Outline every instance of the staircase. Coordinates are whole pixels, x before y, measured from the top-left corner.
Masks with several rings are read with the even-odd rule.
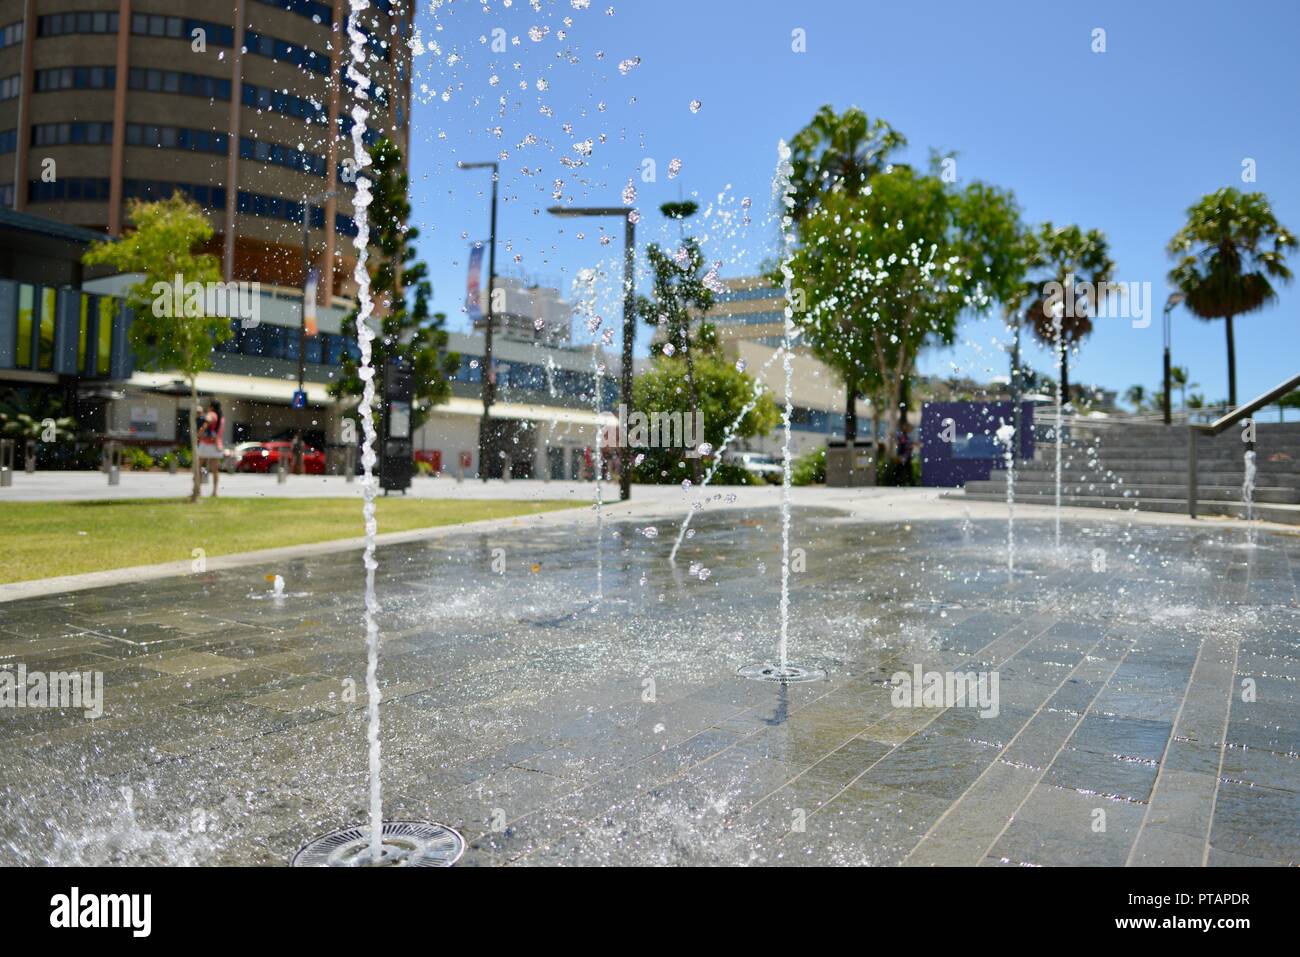
[[[1188,425],[1076,418],[1065,426],[1062,456],[1062,505],[1127,508],[1187,514]],[[1256,423],[1255,518],[1300,526],[1300,423]],[[1245,446],[1237,426],[1217,434],[1198,437],[1198,514],[1246,517],[1242,494]],[[1055,500],[1055,445],[1050,438],[1038,441],[1036,459],[1017,464],[1015,495],[1016,503],[1053,504]],[[1006,502],[1006,472],[996,470],[989,480],[968,482],[963,496],[968,500]],[[1055,418],[1049,415],[1038,423],[1050,427]]]

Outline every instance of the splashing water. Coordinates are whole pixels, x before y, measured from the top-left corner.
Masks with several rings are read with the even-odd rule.
[[[1249,545],[1253,547],[1255,543],[1255,530],[1253,526],[1253,502],[1256,480],[1256,453],[1252,448],[1244,452],[1244,473],[1242,491],[1242,496],[1245,507],[1245,519],[1249,524],[1247,532]]]
[[[379,609],[375,589],[377,521],[375,515],[376,482],[374,476],[376,431],[373,415],[375,391],[371,346],[374,335],[368,323],[373,311],[367,265],[369,239],[368,208],[372,197],[370,179],[360,173],[372,163],[364,142],[367,127],[370,78],[361,70],[366,58],[367,39],[359,24],[361,13],[370,6],[369,0],[349,0],[350,8],[347,24],[350,52],[347,74],[353,84],[357,103],[351,108],[353,156],[358,171],[354,201],[354,218],[357,228],[353,243],[357,257],[354,269],[358,305],[356,328],[360,354],[359,375],[363,382],[363,393],[358,409],[363,429],[362,451],[365,540],[363,559],[365,570],[365,619],[367,654],[366,680],[368,723],[368,752],[370,837],[369,850],[373,861],[378,862],[382,854],[382,811],[379,691],[377,679],[379,640],[377,617]]]
[[[1015,428],[1013,424],[1003,422],[996,432],[997,440],[1005,449],[1007,499],[1008,511],[1007,546],[1007,566],[1009,578],[1014,576],[1015,562],[1014,507],[1014,483],[1015,479],[1014,452]]]
[[[793,272],[791,264],[793,258],[792,211],[794,203],[794,188],[792,180],[791,150],[783,139],[778,142],[778,162],[774,191],[779,193],[782,205],[781,233],[785,254],[781,264],[785,302],[782,345],[785,382],[785,406],[783,414],[783,444],[782,448],[783,470],[781,507],[782,539],[782,568],[781,581],[779,663],[782,672],[787,671],[787,646],[789,618],[790,545],[792,465],[791,458],[792,388],[793,368],[791,355],[794,329],[793,316]]]
[[[1058,551],[1061,546],[1062,465],[1063,396],[1062,385],[1065,357],[1065,345],[1063,335],[1062,304],[1058,302],[1053,307],[1053,326],[1055,334],[1058,364],[1055,396],[1056,400],[1055,440],[1055,544]]]
[[[763,371],[779,356],[784,355],[786,347],[784,343],[766,360],[755,378],[752,397],[745,405],[726,431],[713,463],[702,479],[699,487],[702,491],[708,485],[722,463],[723,457],[745,417],[754,409],[765,389],[760,378]],[[669,557],[670,564],[675,564],[675,559],[688,530],[691,520],[698,506],[698,501],[696,506],[688,511],[680,526],[677,538]]]
[[[595,546],[596,568],[596,602],[603,600],[603,503],[601,481],[603,476],[601,406],[602,376],[598,340],[593,339],[592,348],[592,359],[594,386],[593,391],[593,405],[595,416],[594,464],[596,527]]]

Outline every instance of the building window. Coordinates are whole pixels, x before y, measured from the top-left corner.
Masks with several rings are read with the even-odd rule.
[[[80,309],[78,331],[77,361],[76,366],[79,373],[88,374],[92,371],[87,368],[87,361],[89,337],[90,302],[91,297],[83,292],[80,296]]]
[[[18,301],[15,362],[17,368],[31,368],[33,364],[33,316],[35,297],[35,288],[27,283],[19,286]]]
[[[323,53],[249,29],[244,34],[244,48],[250,53],[278,61],[285,61],[306,70],[322,75],[329,75],[329,57]]]
[[[40,180],[28,180],[28,202],[81,201],[106,201],[109,197],[109,178],[75,177],[63,177],[51,182]]]
[[[24,37],[24,21],[17,21],[0,28],[0,48],[3,48],[21,43]]]
[[[231,80],[203,75],[146,68],[131,68],[128,77],[129,88],[135,90],[185,95],[229,102],[231,94]]]
[[[116,84],[116,69],[110,66],[89,66],[85,67],[67,67],[38,70],[35,74],[35,89],[39,92],[49,92],[73,89],[113,89]]]
[[[10,153],[15,151],[17,144],[17,133],[16,129],[0,130],[0,155]]]
[[[206,42],[215,46],[230,48],[234,43],[234,28],[230,26],[191,18],[140,13],[133,13],[132,18],[132,33],[140,36],[192,40],[196,30],[202,30]]]
[[[0,101],[11,99],[19,96],[21,89],[21,76],[17,74],[11,76],[0,78]]]
[[[37,37],[49,37],[74,34],[114,34],[118,32],[119,18],[118,13],[105,11],[81,11],[51,14],[38,17]]]
[[[12,183],[7,184],[0,184],[0,206],[12,208],[14,204],[14,187]]]
[[[126,125],[126,145],[182,150],[227,155],[228,134],[194,129],[130,123]]]
[[[241,137],[240,146],[240,158],[282,166],[321,177],[325,176],[326,162],[325,157],[288,146],[250,137]]]
[[[257,0],[262,4],[279,9],[285,10],[300,16],[310,19],[316,23],[330,27],[333,23],[331,7],[327,4],[314,0]]]
[[[259,110],[267,110],[291,117],[317,122],[326,122],[326,112],[323,104],[313,102],[305,98],[252,84],[244,84],[241,89],[241,100],[244,106]]]
[[[69,122],[63,123],[36,124],[32,128],[32,146],[74,145],[102,145],[111,144],[113,128],[112,123],[102,122]]]
[[[224,187],[163,181],[128,179],[123,182],[123,198],[135,198],[147,201],[155,201],[168,198],[177,193],[187,195],[203,208],[218,209],[224,208],[226,200],[226,191]]]
[[[96,328],[97,346],[95,356],[95,369],[97,374],[107,376],[110,372],[113,324],[116,304],[114,299],[107,296],[98,298],[98,312]]]
[[[41,370],[52,370],[53,366],[55,342],[57,291],[48,287],[41,290],[39,327],[38,360],[37,367]]]

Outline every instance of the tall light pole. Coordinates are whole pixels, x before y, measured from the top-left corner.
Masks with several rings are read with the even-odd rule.
[[[305,386],[305,348],[307,333],[308,292],[310,273],[310,240],[309,236],[311,204],[325,201],[337,194],[337,190],[331,190],[314,196],[303,195],[302,205],[303,245],[303,285],[300,315],[300,330],[298,346],[298,362],[297,391],[302,397],[302,406],[297,415],[297,427],[293,443],[292,468],[294,474],[303,474],[303,435],[302,420],[306,413]]]
[[[492,170],[491,189],[489,254],[488,274],[486,287],[487,299],[483,369],[481,379],[481,388],[483,411],[479,434],[479,470],[481,481],[488,481],[487,463],[495,450],[490,419],[490,410],[495,398],[495,379],[493,367],[493,292],[495,276],[495,256],[496,240],[498,165],[496,161],[462,162],[456,165],[463,170],[488,169]]]
[[[635,257],[635,222],[638,217],[637,210],[627,207],[550,207],[547,212],[560,217],[622,217],[624,221],[624,284],[622,371],[621,393],[623,406],[630,412],[632,405],[633,367],[633,347],[635,335],[634,261]],[[620,500],[630,499],[631,472],[625,451],[620,456]],[[603,465],[599,461],[596,465],[598,482]]]
[[[1163,413],[1164,423],[1168,425],[1172,423],[1171,408],[1172,375],[1171,356],[1171,341],[1172,337],[1171,320],[1171,312],[1183,299],[1183,293],[1176,292],[1169,295],[1163,310]]]

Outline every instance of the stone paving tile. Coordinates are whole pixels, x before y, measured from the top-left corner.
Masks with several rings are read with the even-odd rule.
[[[1048,784],[1081,791],[1090,791],[1139,803],[1148,802],[1159,766],[1156,761],[1127,758],[1067,747],[1052,763],[1045,780]]]
[[[1278,862],[1293,866],[1300,864],[1300,829],[1295,825],[1300,819],[1300,793],[1235,782],[1221,781],[1214,808],[1213,826],[1210,832],[1210,844],[1217,850]]]
[[[440,820],[462,829],[470,844],[464,864],[1200,864],[1231,866],[1296,864],[1300,648],[1294,573],[1277,538],[1264,535],[1254,556],[1224,544],[1222,531],[1132,527],[1143,560],[1117,556],[1110,574],[1080,573],[1104,530],[1072,525],[1066,556],[1031,548],[1011,589],[999,556],[1004,528],[979,523],[966,535],[949,525],[869,526],[809,510],[796,517],[796,532],[835,562],[815,562],[793,583],[792,659],[826,666],[830,680],[782,687],[735,678],[737,665],[771,659],[779,541],[772,513],[702,514],[682,556],[712,568],[708,584],[672,575],[665,548],[613,522],[624,546],[606,551],[606,607],[593,603],[590,557],[565,528],[460,535],[380,551],[383,785],[386,815]],[[0,712],[0,863],[65,860],[282,864],[307,837],[366,818],[365,672],[357,562],[335,556],[0,605],[0,662],[104,671],[106,716],[96,721],[58,710]],[[975,708],[894,708],[888,679],[915,663],[930,671],[999,671],[998,716],[981,718]],[[123,786],[135,792],[136,825],[168,836],[131,851],[107,849],[102,836],[122,827]],[[523,548],[544,574],[519,561],[505,576],[483,579],[494,547]],[[925,576],[898,578],[900,548],[944,556]],[[218,826],[199,836],[178,831],[184,814],[209,812]],[[292,598],[270,602],[264,574],[284,574]],[[1256,701],[1241,701],[1240,680],[1255,679]],[[1106,810],[1106,831],[1092,831],[1095,808]]]

